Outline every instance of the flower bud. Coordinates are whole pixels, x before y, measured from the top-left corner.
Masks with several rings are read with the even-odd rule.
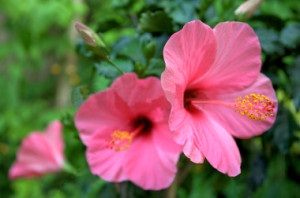
[[[79,22],[75,22],[75,27],[78,32],[83,40],[90,48],[94,53],[103,59],[106,60],[108,55],[109,55],[109,51],[107,46],[103,38],[88,27],[83,24]]]
[[[235,14],[238,15],[243,15],[247,18],[251,17],[255,11],[259,6],[262,2],[262,0],[248,0],[242,4],[235,10]]]

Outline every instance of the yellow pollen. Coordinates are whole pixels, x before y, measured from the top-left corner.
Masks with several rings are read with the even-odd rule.
[[[123,131],[117,130],[112,133],[110,142],[108,143],[108,147],[113,150],[117,152],[124,150],[127,150],[130,146],[131,145],[134,134],[127,131]]]
[[[275,107],[274,102],[273,102],[266,96],[262,94],[257,94],[251,93],[251,94],[236,98],[234,103],[233,106],[236,110],[236,112],[243,116],[247,116],[249,118],[253,120],[257,120],[262,121],[267,119],[267,117],[273,117],[274,115],[274,111]]]

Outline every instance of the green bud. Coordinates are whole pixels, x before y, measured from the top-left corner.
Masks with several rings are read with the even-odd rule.
[[[156,43],[152,42],[147,43],[143,48],[143,50],[145,57],[148,59],[152,59],[150,58],[154,57],[157,45],[156,47]]]
[[[107,46],[103,38],[88,27],[83,24],[79,22],[75,22],[75,27],[81,37],[84,41],[96,55],[100,57],[106,61],[109,54],[109,51]]]

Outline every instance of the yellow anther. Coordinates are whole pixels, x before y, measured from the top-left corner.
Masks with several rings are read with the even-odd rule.
[[[131,145],[134,134],[127,131],[123,131],[117,130],[112,133],[110,143],[109,141],[108,146],[111,150],[112,149],[117,152],[123,150],[127,150],[130,146]]]
[[[234,103],[233,106],[236,110],[236,112],[243,116],[247,116],[249,118],[253,120],[258,120],[262,121],[266,119],[268,118],[266,117],[273,117],[274,115],[275,104],[266,96],[262,94],[257,94],[251,93],[251,94],[236,98]]]

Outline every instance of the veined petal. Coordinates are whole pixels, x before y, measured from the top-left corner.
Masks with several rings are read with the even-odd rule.
[[[166,158],[157,151],[156,147],[160,145],[154,145],[153,138],[151,134],[137,137],[136,141],[133,142],[128,153],[128,154],[124,160],[124,171],[130,180],[137,185],[147,190],[158,190],[166,188],[171,184],[174,179],[176,172],[176,162],[178,158],[179,152],[177,152],[177,156],[174,156],[172,152],[170,157],[170,152],[163,152],[167,156]],[[167,162],[172,162],[169,164],[165,163]],[[169,161],[171,157],[171,161]]]
[[[105,128],[115,126],[116,129],[119,129],[124,126],[127,126],[130,121],[132,116],[131,110],[128,106],[120,97],[115,91],[111,89],[106,89],[108,90],[91,95],[80,107],[78,111],[75,116],[75,123],[77,128],[80,133],[79,133],[81,140],[82,138],[83,143],[87,145],[88,141],[94,133]]]
[[[128,154],[128,150],[118,152],[111,149],[107,148],[108,143],[110,139],[110,133],[104,133],[106,137],[103,136],[103,131],[95,134],[89,142],[86,153],[87,161],[90,167],[92,173],[108,181],[120,182],[129,179],[124,173],[122,166],[124,165],[124,157]]]
[[[194,20],[184,25],[183,29],[173,34],[167,42],[164,48],[163,52],[164,60],[166,64],[166,70],[169,69],[176,70],[188,80],[190,81],[201,76],[207,72],[212,65],[215,57],[216,51],[216,41],[212,29],[207,25],[198,20]]]
[[[153,100],[157,100],[155,99],[160,98],[163,96],[163,92],[161,87],[160,80],[156,77],[149,77],[145,79],[138,79],[138,78],[135,73],[127,73],[122,76],[114,81],[111,86],[111,89],[115,90],[122,99],[124,102],[125,100],[128,105],[129,106],[134,108],[135,104],[142,103],[142,104],[149,103]],[[125,87],[129,87],[130,88],[125,88]]]
[[[277,112],[277,101],[274,89],[273,90],[272,84],[269,78],[262,74],[260,74],[256,81],[251,86],[244,90],[237,92],[226,94],[221,95],[217,100],[221,100],[230,103],[234,102],[235,98],[242,97],[252,94],[252,93],[257,94],[264,95],[270,99],[274,106],[273,111],[274,116],[269,116],[264,120],[255,120],[251,119],[246,116],[243,116],[239,113],[235,111],[235,109],[229,107],[212,105],[207,104],[203,111],[209,112],[211,116],[227,130],[231,134],[236,137],[241,138],[249,138],[253,136],[257,136],[266,131],[272,126],[275,121]]]
[[[214,89],[214,93],[228,93],[244,89],[253,83],[258,77],[261,67],[261,47],[257,36],[252,28],[247,24],[239,22],[225,22],[219,24],[213,29],[215,37],[217,41],[217,52],[214,64],[213,65],[203,78],[199,78],[194,83],[201,87],[202,90],[209,90]]]
[[[201,124],[197,122],[198,133],[193,134],[195,135],[196,143],[201,150],[203,154],[211,165],[219,171],[232,177],[237,176],[241,172],[240,168],[241,162],[241,157],[237,146],[232,136],[218,123],[210,116],[206,115],[205,119]]]
[[[161,81],[162,87],[164,91],[165,95],[167,99],[171,104],[173,107],[174,103],[176,103],[182,107],[183,107],[183,101],[184,93],[186,86],[186,81],[182,75],[177,71],[172,69],[167,69],[162,73],[161,77]]]
[[[196,115],[193,115],[194,117],[190,114],[184,109],[183,108],[179,108],[177,109],[173,109],[171,112],[169,120],[169,125],[173,135],[174,139],[178,144],[183,145],[183,151],[185,155],[189,158],[195,163],[201,163],[204,161],[204,157],[201,151],[197,146],[194,141],[194,133],[198,132],[197,128],[195,128],[194,121]]]
[[[212,116],[199,112],[199,114],[195,114],[186,116],[181,128],[179,126],[176,131],[182,135],[184,134],[186,138],[184,146],[184,154],[193,162],[198,163],[202,163],[205,157],[212,166],[221,172],[230,176],[237,176],[240,172],[241,157],[237,146],[232,136],[218,123],[214,120]]]

